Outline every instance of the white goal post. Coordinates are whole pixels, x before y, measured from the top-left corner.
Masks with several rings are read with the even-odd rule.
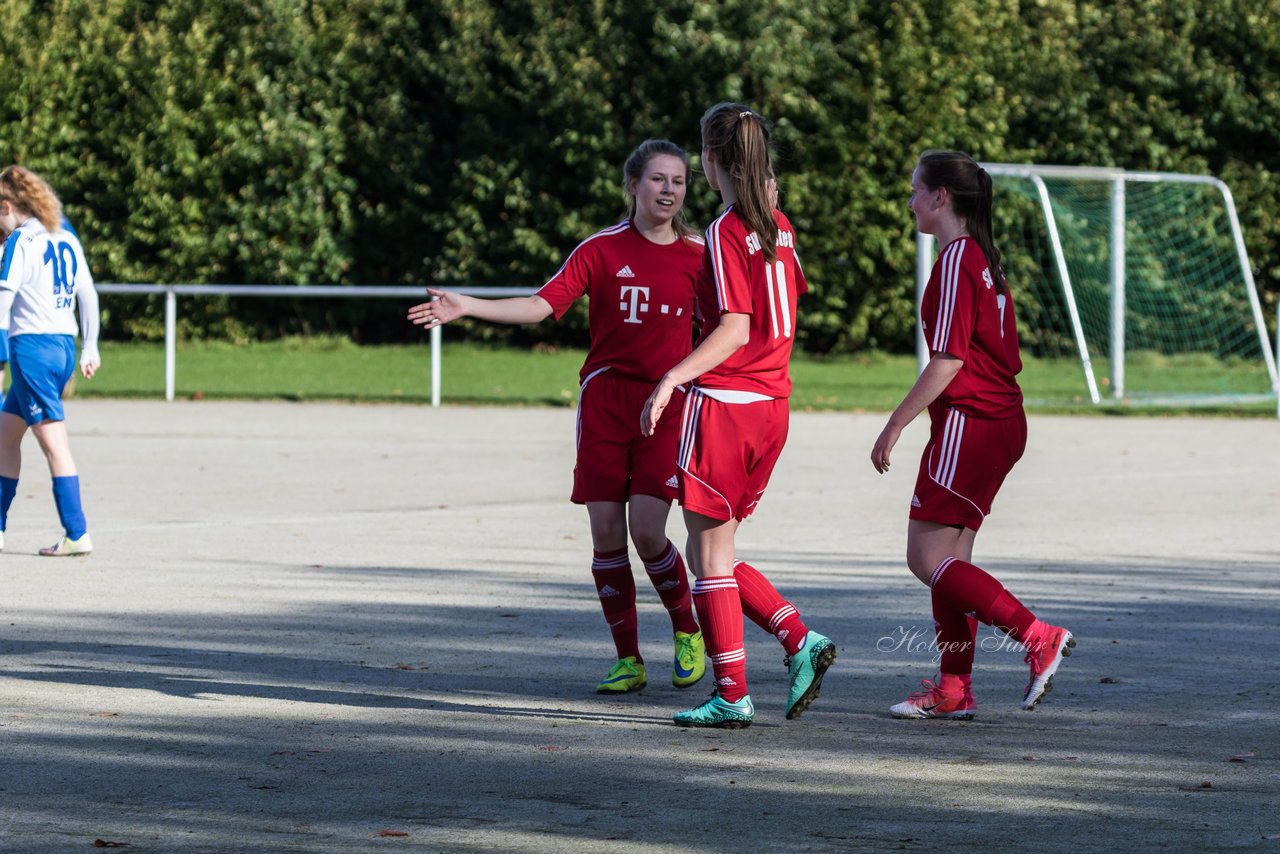
[[[996,245],[1001,249],[1014,291],[1020,294],[1020,326],[1034,348],[1042,346],[1062,356],[1068,347],[1081,367],[1091,403],[1214,403],[1252,401],[1280,395],[1276,363],[1230,189],[1218,178],[1177,173],[1135,172],[1111,168],[983,163],[996,182]],[[1151,390],[1148,379],[1163,370],[1170,375],[1171,365],[1194,364],[1199,382],[1215,359],[1228,365],[1232,381],[1215,380],[1206,388],[1180,388],[1174,379],[1153,383],[1165,390]],[[917,236],[917,309],[935,257],[933,237]],[[1136,337],[1145,362],[1154,365],[1132,390],[1125,366],[1134,357],[1129,341]],[[917,334],[917,350],[922,368],[928,354],[922,335]],[[1257,374],[1240,385],[1235,378],[1255,366]],[[1093,365],[1105,360],[1106,372],[1100,379]],[[1033,311],[1021,310],[1030,297]],[[1031,334],[1028,322],[1040,325]]]

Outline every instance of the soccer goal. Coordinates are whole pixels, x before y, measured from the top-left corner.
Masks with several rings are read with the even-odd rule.
[[[995,181],[995,233],[1018,308],[1020,338],[1024,353],[1045,361],[1068,359],[1079,365],[1084,377],[1074,388],[1063,387],[1049,370],[1038,387],[1034,376],[1023,382],[1029,399],[1052,403],[1078,401],[1126,405],[1228,405],[1269,400],[1278,394],[1277,368],[1230,189],[1217,178],[1171,173],[1150,173],[1101,168],[998,164],[983,164]],[[917,258],[919,291],[927,281],[935,253],[932,237],[920,235]],[[923,340],[917,341],[921,356],[926,357]]]

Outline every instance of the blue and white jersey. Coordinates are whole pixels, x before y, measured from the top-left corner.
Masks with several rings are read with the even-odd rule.
[[[11,233],[5,242],[0,260],[0,290],[13,292],[11,316],[0,316],[0,329],[7,325],[10,338],[26,334],[67,335],[74,337],[80,331],[83,341],[82,362],[100,361],[97,349],[98,327],[98,303],[97,294],[81,244],[73,233],[63,229],[51,233],[34,217],[27,220]],[[79,303],[80,323],[76,318],[76,303]]]

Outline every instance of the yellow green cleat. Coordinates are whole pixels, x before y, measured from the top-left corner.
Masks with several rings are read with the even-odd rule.
[[[646,672],[644,664],[640,662],[633,656],[628,656],[617,661],[610,670],[608,676],[597,685],[597,693],[606,694],[621,694],[636,691],[646,686]]]
[[[706,669],[705,644],[700,630],[691,634],[682,632],[675,632],[672,683],[676,688],[687,688],[697,683],[704,676]]]

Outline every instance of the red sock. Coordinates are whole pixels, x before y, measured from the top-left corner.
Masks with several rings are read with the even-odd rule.
[[[971,675],[959,675],[942,672],[939,677],[937,688],[945,695],[951,697],[962,696],[966,690],[971,690]]]
[[[732,576],[698,579],[693,586],[692,595],[702,629],[708,657],[712,665],[716,689],[723,700],[735,703],[748,693],[745,650],[743,640],[743,614],[738,586]]]
[[[793,655],[802,647],[808,630],[796,608],[780,594],[758,570],[743,561],[736,561],[734,567],[734,576],[738,584],[743,613],[756,624],[777,638],[788,655]]]
[[[670,615],[674,632],[694,633],[698,631],[698,624],[694,616],[691,592],[685,565],[676,547],[668,540],[666,547],[656,558],[641,557],[650,580]]]
[[[977,620],[961,611],[935,589],[932,593],[932,607],[936,630],[937,644],[940,654],[940,672],[944,677],[948,675],[957,676],[971,674],[976,642]]]
[[[631,656],[642,662],[638,644],[638,620],[636,606],[636,590],[627,550],[624,548],[613,552],[594,552],[592,573],[604,616],[612,634],[619,659]]]
[[[996,626],[1007,633],[1012,639],[1020,641],[1026,636],[1035,621],[1035,616],[1027,609],[994,578],[978,567],[953,557],[942,560],[934,571],[930,586],[933,591],[952,601],[960,611],[972,613],[984,623]]]

